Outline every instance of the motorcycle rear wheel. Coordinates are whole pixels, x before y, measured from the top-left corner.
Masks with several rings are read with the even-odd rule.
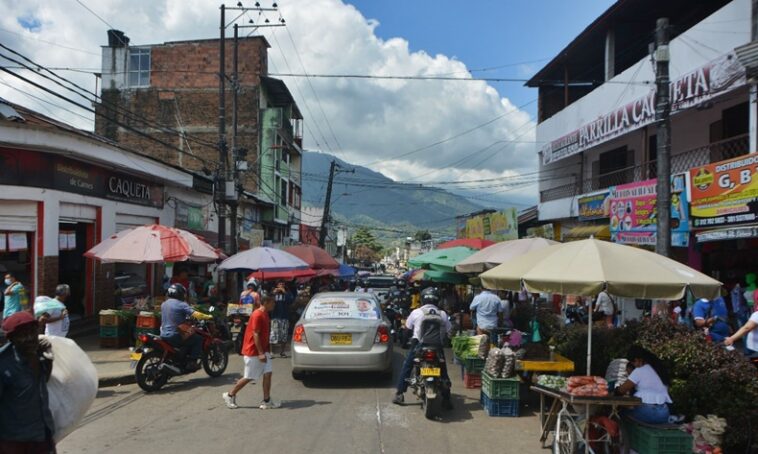
[[[213,344],[203,356],[202,363],[204,371],[211,377],[217,377],[222,375],[225,371],[228,365],[229,355],[228,350],[224,349],[220,344]]]
[[[135,371],[136,382],[140,388],[147,392],[151,392],[156,391],[163,387],[168,380],[168,376],[162,372],[159,368],[162,361],[162,353],[154,350],[148,353],[144,353],[137,364]]]
[[[438,418],[441,414],[442,404],[441,400],[441,396],[438,395],[434,398],[429,398],[425,394],[423,404],[425,418],[432,420]]]

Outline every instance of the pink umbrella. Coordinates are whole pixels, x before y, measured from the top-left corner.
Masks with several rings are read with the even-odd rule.
[[[200,239],[192,233],[161,225],[155,224],[128,229],[111,236],[92,248],[83,255],[87,257],[107,262],[140,263],[156,263],[186,261],[209,262],[215,261],[223,257],[214,248]]]
[[[435,248],[438,249],[446,249],[456,247],[467,247],[473,249],[480,250],[492,245],[496,243],[490,240],[473,238],[462,238],[458,239],[449,241],[442,243]]]

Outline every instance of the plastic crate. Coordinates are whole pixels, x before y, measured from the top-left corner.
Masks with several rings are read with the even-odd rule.
[[[485,359],[475,358],[463,358],[462,361],[465,370],[469,373],[474,373],[479,374],[484,369],[485,363]]]
[[[464,373],[463,382],[465,388],[470,389],[476,389],[481,388],[482,384],[482,380],[481,375],[477,374],[468,373]]]
[[[124,322],[118,315],[114,314],[99,314],[99,326],[118,326],[124,324]]]
[[[483,371],[482,376],[482,392],[492,399],[502,399],[519,400],[519,394],[520,380],[517,378],[495,378]]]
[[[160,329],[158,328],[149,328],[139,327],[137,328],[136,329],[136,335],[138,336],[141,334],[150,334],[159,335],[160,333]]]
[[[480,394],[480,402],[482,402],[483,407],[488,416],[497,417],[519,417],[519,411],[520,401],[517,399],[491,399],[482,391]]]
[[[136,328],[150,328],[152,329],[160,327],[160,321],[157,317],[153,316],[138,315],[136,321]]]
[[[122,348],[126,347],[130,345],[130,340],[126,337],[100,337],[100,348]]]
[[[629,435],[629,443],[631,448],[640,453],[677,454],[687,454],[692,452],[693,440],[692,435],[678,429],[670,428],[655,428],[641,425],[625,417],[623,423],[626,428]]]
[[[126,337],[128,333],[127,326],[123,325],[117,326],[100,326],[99,334],[100,338],[109,338]]]

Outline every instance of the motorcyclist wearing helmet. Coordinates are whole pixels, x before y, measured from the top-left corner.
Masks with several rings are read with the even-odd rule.
[[[438,316],[442,319],[443,327],[446,333],[451,333],[452,327],[447,314],[439,308],[440,297],[437,289],[433,287],[428,287],[421,292],[421,302],[422,306],[411,312],[406,321],[406,327],[414,332],[411,340],[411,344],[401,370],[399,379],[397,384],[396,393],[392,402],[399,405],[404,403],[404,393],[408,387],[408,380],[412,371],[415,357],[418,350],[422,345],[420,342],[422,321],[430,311],[435,311]],[[443,407],[450,410],[452,406],[450,399],[450,391],[449,387],[443,387],[442,391],[443,403]],[[445,382],[450,383],[444,359],[441,365],[441,377]]]
[[[260,304],[260,299],[261,297],[259,291],[260,286],[258,282],[255,278],[250,278],[246,284],[246,288],[241,292],[239,304],[243,305],[248,304],[252,304],[255,310]]]
[[[199,362],[202,352],[202,339],[198,334],[193,334],[184,339],[181,331],[179,325],[189,318],[193,318],[201,320],[208,320],[214,317],[204,314],[193,309],[186,301],[187,291],[183,285],[178,283],[170,284],[167,290],[167,295],[168,299],[161,305],[161,323],[160,334],[163,339],[175,347],[179,348],[184,347],[188,348],[187,357],[187,370],[198,370],[200,366]]]

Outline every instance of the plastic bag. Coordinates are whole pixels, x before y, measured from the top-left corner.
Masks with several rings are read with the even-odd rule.
[[[489,351],[487,359],[485,363],[484,370],[489,375],[497,379],[500,375],[505,361],[505,357],[500,349],[496,348],[493,348]]]
[[[484,334],[479,338],[478,354],[477,356],[481,359],[486,359],[488,355],[490,347],[490,341],[488,335]]]
[[[57,311],[66,310],[66,305],[56,299],[45,296],[40,296],[35,299],[33,307],[34,313],[35,318],[39,318],[43,313],[51,314]]]
[[[504,363],[500,374],[500,378],[508,378],[513,377],[516,373],[515,367],[516,365],[516,355],[511,348],[507,347],[501,350],[504,356]]]
[[[49,397],[49,407],[52,414],[55,426],[54,438],[56,443],[62,440],[76,428],[94,401],[97,393],[98,385],[97,371],[86,353],[71,339],[55,336],[39,336],[49,340],[52,346],[52,351],[54,356],[52,374],[47,384]]]

